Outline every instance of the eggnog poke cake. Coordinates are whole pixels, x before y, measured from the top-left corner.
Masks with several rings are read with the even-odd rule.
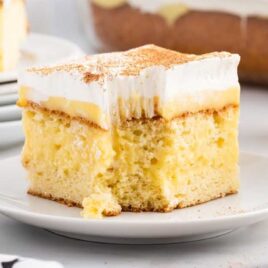
[[[167,212],[177,208],[192,206],[237,192],[239,188],[238,167],[238,128],[240,88],[237,75],[237,67],[240,59],[238,55],[225,52],[219,52],[202,55],[183,54],[152,45],[147,45],[123,52],[118,52],[88,56],[78,61],[55,66],[29,69],[20,75],[20,97],[18,103],[23,109],[23,123],[25,134],[25,142],[22,157],[22,163],[27,170],[30,184],[28,193],[72,206],[82,207],[84,217],[97,217],[117,215],[122,211],[144,211]]]

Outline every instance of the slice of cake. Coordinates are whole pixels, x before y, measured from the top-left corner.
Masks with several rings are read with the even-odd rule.
[[[89,56],[79,61],[51,67],[30,69],[20,76],[20,98],[17,104],[24,108],[23,123],[26,138],[22,158],[23,164],[28,172],[30,184],[28,193],[67,204],[84,208],[83,215],[97,217],[104,215],[116,215],[123,211],[159,211],[163,212],[194,205],[237,192],[239,187],[238,170],[238,126],[240,89],[237,74],[239,56],[224,52],[207,54],[200,56],[182,54],[152,45],[148,45],[127,51]]]
[[[8,71],[12,70],[16,67],[19,57],[19,50],[22,42],[26,36],[28,28],[28,24],[25,7],[25,0],[2,0],[0,3],[0,71]]]

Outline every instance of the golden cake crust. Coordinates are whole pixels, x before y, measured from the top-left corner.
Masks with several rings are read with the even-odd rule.
[[[38,197],[45,199],[46,199],[57,202],[61,204],[65,205],[69,207],[75,207],[82,208],[81,204],[67,199],[62,198],[54,197],[50,194],[42,193],[29,189],[28,189],[27,193],[30,195]]]
[[[230,191],[226,193],[222,193],[208,200],[203,201],[199,200],[197,202],[185,205],[186,204],[181,203],[177,206],[172,208],[173,207],[164,207],[161,209],[150,208],[144,209],[138,208],[134,208],[130,206],[122,206],[122,211],[125,212],[134,212],[138,213],[143,212],[160,212],[165,213],[173,211],[175,209],[180,209],[188,207],[190,207],[208,202],[214,200],[230,195],[238,193],[238,191],[234,190],[230,190]],[[50,194],[39,193],[30,189],[26,192],[30,195],[49,200],[65,205],[69,207],[73,207],[82,208],[81,204],[67,199],[54,197]],[[116,216],[120,214],[120,212],[110,211],[104,211],[104,216]]]
[[[69,207],[73,207],[82,208],[82,206],[81,204],[67,199],[54,197],[50,194],[41,193],[34,191],[30,189],[26,192],[30,195],[56,202],[67,206]],[[103,215],[108,217],[111,216],[115,216],[119,215],[121,211],[120,212],[112,211],[104,211]]]
[[[21,105],[18,101],[17,104],[18,106],[29,109],[46,112],[47,113],[52,114],[63,117],[64,118],[70,118],[77,121],[81,123],[83,123],[91,127],[105,131],[109,131],[107,130],[102,128],[98,125],[82,117],[73,117],[64,112],[61,111],[51,110],[38,104],[31,101],[26,101],[28,102],[23,105]],[[152,118],[148,118],[144,117],[139,119],[133,118],[130,121],[129,119],[124,122],[122,122],[122,125],[127,124],[132,121],[142,121],[144,122],[152,120],[160,120],[169,121],[181,118],[183,118],[199,113],[210,115],[216,112],[220,112],[225,111],[230,108],[239,108],[239,105],[235,104],[228,104],[221,108],[216,110],[217,109],[206,109],[195,112],[186,112],[179,115],[170,119],[170,120],[165,119],[160,116],[156,116]]]
[[[91,127],[105,131],[107,131],[107,130],[102,128],[97,124],[82,117],[77,117],[79,116],[73,117],[64,112],[56,110],[51,110],[38,104],[31,101],[28,101],[24,104],[22,106],[18,100],[17,105],[20,107],[29,109],[42,111],[47,113],[52,114],[66,118],[71,118],[71,119],[87,125]]]

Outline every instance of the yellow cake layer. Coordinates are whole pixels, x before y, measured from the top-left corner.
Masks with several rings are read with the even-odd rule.
[[[160,99],[157,96],[152,99],[136,96],[126,100],[118,97],[117,106],[118,108],[115,114],[108,114],[103,111],[96,105],[92,103],[65,99],[61,97],[50,97],[45,101],[41,101],[40,105],[45,108],[51,110],[63,112],[72,117],[81,117],[95,124],[104,129],[110,128],[112,124],[116,124],[134,118],[150,118],[149,111],[152,109],[154,114],[168,120],[179,116],[185,113],[195,113],[202,110],[208,110],[212,109],[217,110],[228,105],[239,105],[240,92],[240,88],[232,88],[224,90],[203,91],[197,92],[193,95],[186,95],[183,93],[175,99],[162,103]],[[26,87],[21,87],[19,94],[20,95],[18,103],[21,107],[27,106],[30,99],[29,96],[35,92],[31,89]]]
[[[28,24],[27,19],[24,0],[11,0],[5,5],[2,3],[0,6],[0,71],[7,71],[11,70],[15,68],[19,59],[20,54],[19,50],[22,42],[26,36],[28,28]]]
[[[177,207],[184,207],[208,201],[237,191],[239,187],[238,170],[238,149],[237,132],[239,109],[235,104],[218,110],[202,111],[191,114],[186,114],[172,120],[159,119],[134,120],[128,121],[107,131],[94,127],[79,120],[75,120],[62,114],[57,114],[38,108],[26,107],[23,116],[23,121],[26,139],[22,156],[24,165],[28,171],[30,183],[29,193],[71,204],[84,206],[83,216],[96,217],[119,214],[121,210],[142,211],[169,211]]]

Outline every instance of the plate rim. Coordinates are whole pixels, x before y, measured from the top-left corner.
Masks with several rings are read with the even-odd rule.
[[[84,51],[75,43],[63,37],[61,37],[53,35],[47,34],[36,32],[30,32],[27,38],[31,37],[32,38],[38,38],[42,39],[43,38],[52,40],[57,41],[63,43],[65,43],[65,45],[68,45],[73,51],[72,55],[74,52],[79,53],[84,53]]]
[[[18,106],[17,105],[16,103],[9,103],[11,104],[1,105],[0,106],[0,112],[2,112],[7,109],[12,110],[12,109],[21,110],[19,111],[23,110]]]
[[[65,43],[65,45],[69,46],[69,48],[73,50],[73,54],[84,53],[84,51],[75,43],[65,38],[57,36],[46,34],[35,32],[30,32],[26,38],[26,41],[28,37],[39,38],[43,38],[57,40],[55,41]],[[13,82],[17,82],[19,71],[16,67],[14,70],[0,72],[0,83],[6,83]],[[20,51],[22,48],[21,46]]]
[[[22,120],[20,119],[16,119],[18,120],[6,121],[0,122],[0,131],[1,129],[2,128],[8,127],[21,126],[22,124]],[[12,156],[13,157],[8,157],[1,160],[0,159],[0,164],[3,161],[8,160],[6,159],[15,158],[19,156],[17,155],[16,157]]]

